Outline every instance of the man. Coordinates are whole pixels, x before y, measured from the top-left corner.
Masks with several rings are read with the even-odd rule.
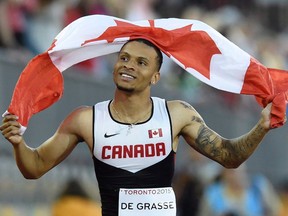
[[[15,115],[8,115],[4,117],[2,126],[0,128],[5,138],[13,145],[17,164],[24,178],[37,179],[61,162],[68,156],[78,143],[84,141],[88,146],[93,156],[96,174],[99,185],[101,196],[103,216],[114,215],[176,215],[175,198],[171,185],[174,169],[174,158],[178,145],[179,136],[182,136],[191,147],[227,168],[236,168],[251,155],[269,130],[271,105],[263,109],[259,122],[247,134],[235,139],[225,139],[209,128],[194,108],[190,105],[182,101],[170,101],[150,96],[150,87],[159,81],[160,77],[159,71],[162,63],[162,55],[158,48],[148,41],[141,39],[136,39],[127,42],[120,51],[117,62],[114,67],[113,78],[116,85],[115,95],[113,100],[99,103],[92,107],[81,107],[72,112],[62,123],[54,135],[37,148],[30,148],[25,142],[19,131],[20,126]]]

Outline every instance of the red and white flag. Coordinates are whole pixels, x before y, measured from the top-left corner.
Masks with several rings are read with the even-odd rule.
[[[6,113],[13,113],[19,117],[19,121],[25,130],[32,115],[50,106],[62,97],[63,91],[63,78],[61,73],[70,67],[82,61],[112,53],[118,52],[124,43],[130,39],[143,38],[152,42],[164,53],[185,70],[203,82],[218,89],[234,93],[254,95],[259,103],[263,107],[272,101],[272,109],[271,128],[283,126],[288,96],[288,71],[267,68],[255,59],[205,23],[195,20],[173,18],[137,21],[132,22],[115,17],[103,15],[93,15],[80,18],[67,26],[57,35],[50,48],[45,52],[33,58],[28,64],[20,76],[14,90],[11,102]]]
[[[148,130],[149,139],[150,138],[156,138],[163,137],[162,129],[160,128],[158,129],[154,129]]]

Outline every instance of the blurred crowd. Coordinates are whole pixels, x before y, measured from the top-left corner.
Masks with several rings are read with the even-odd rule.
[[[178,209],[178,216],[288,216],[288,206],[287,179],[276,185],[271,183],[265,175],[250,170],[246,163],[235,169],[226,169],[217,164],[212,162],[201,154],[193,150],[188,152],[190,152],[185,164],[177,174],[174,180],[174,188],[176,193]]]
[[[287,68],[288,64],[288,59],[287,13],[288,3],[280,0],[244,0],[240,1],[234,0],[207,0],[207,1],[195,0],[85,0],[0,0],[0,45],[1,49],[8,49],[17,51],[15,55],[21,59],[29,58],[48,49],[55,36],[67,25],[76,19],[82,16],[94,14],[106,14],[130,20],[134,20],[175,17],[201,20],[217,30],[237,45],[259,60],[265,65],[269,67],[282,68]],[[165,73],[174,69],[167,67]]]
[[[267,67],[283,69],[288,69],[288,16],[287,12],[288,6],[288,0],[185,0],[38,0],[0,0],[0,59],[17,63],[26,63],[34,56],[45,51],[50,45],[56,35],[67,25],[81,16],[96,14],[105,14],[131,20],[136,20],[172,17],[201,20],[214,28],[234,43],[257,59]],[[204,216],[214,215],[219,216],[277,216],[283,216],[288,215],[288,181],[283,182],[278,188],[274,188],[264,176],[251,175],[245,165],[235,170],[226,170],[215,165],[193,151],[187,161],[190,167],[185,167],[176,174],[175,181],[175,190],[178,201],[179,216],[193,215]],[[161,72],[167,86],[183,90],[183,97],[187,97],[187,102],[200,103],[208,96],[202,96],[207,89],[197,80],[164,57],[164,63]],[[111,73],[111,63],[109,58],[105,57],[84,62],[78,65],[80,73],[99,79]],[[240,98],[221,92],[222,96],[227,104],[234,108]]]
[[[47,50],[50,46],[55,36],[67,25],[79,17],[94,14],[104,14],[126,19],[133,20],[175,17],[180,18],[201,20],[214,28],[245,51],[257,59],[267,67],[284,69],[288,69],[288,52],[287,15],[288,3],[284,0],[209,0],[205,1],[195,0],[75,0],[0,0],[0,57],[8,61],[26,63],[34,56]],[[176,88],[181,90],[186,100],[201,103],[205,89],[198,80],[189,75],[164,56],[164,63],[161,71],[163,79],[169,88]],[[82,73],[100,79],[111,73],[111,58],[103,57],[83,62],[77,65]],[[233,95],[224,93],[225,102],[229,105],[233,105],[238,102]]]

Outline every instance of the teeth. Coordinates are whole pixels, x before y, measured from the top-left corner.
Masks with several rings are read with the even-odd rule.
[[[133,79],[135,78],[127,74],[122,74],[122,77]]]

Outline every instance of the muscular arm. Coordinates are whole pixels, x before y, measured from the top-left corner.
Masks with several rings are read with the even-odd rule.
[[[36,148],[32,148],[28,146],[23,138],[19,133],[19,128],[20,126],[15,116],[11,115],[4,117],[2,126],[0,128],[5,138],[13,145],[14,149],[14,153],[16,162],[19,169],[25,178],[34,179],[39,178],[47,172],[66,158],[70,154],[77,144],[79,142],[83,140],[83,131],[85,127],[83,120],[87,118],[91,112],[89,112],[88,108],[80,108],[71,113],[61,124],[53,136]]]
[[[247,133],[237,138],[231,139],[227,139],[221,136],[207,126],[201,117],[192,106],[184,102],[176,102],[179,104],[174,104],[174,113],[176,109],[179,114],[180,112],[182,117],[175,118],[177,123],[178,121],[180,125],[179,130],[179,135],[182,135],[189,145],[201,153],[213,160],[216,161],[222,165],[227,168],[233,168],[237,167],[242,163],[253,153],[264,137],[269,130],[270,118],[270,105],[263,110],[261,117],[257,124]]]

